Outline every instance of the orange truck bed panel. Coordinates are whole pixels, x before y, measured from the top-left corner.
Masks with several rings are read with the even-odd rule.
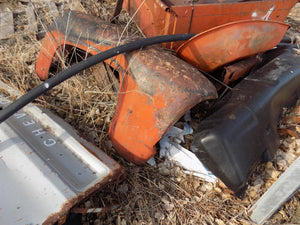
[[[141,0],[124,0],[123,7],[127,10],[134,20],[148,38],[149,37],[160,35],[186,33],[200,33],[211,28],[228,23],[242,20],[257,19],[280,21],[283,22],[286,18],[291,9],[299,0],[278,0],[256,1],[217,1],[211,0],[197,1],[197,3],[190,3],[193,1],[173,0],[168,0],[164,1],[158,0],[149,0],[145,1]],[[175,49],[180,46],[180,43],[171,43],[164,46]]]

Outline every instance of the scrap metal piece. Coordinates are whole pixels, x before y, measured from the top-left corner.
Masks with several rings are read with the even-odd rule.
[[[89,143],[77,135],[74,130],[61,119],[57,117],[48,111],[33,105],[28,105],[0,125],[0,177],[1,181],[0,192],[0,224],[18,224],[22,225],[27,224],[52,224],[64,217],[72,207],[77,203],[105,185],[121,176],[124,172],[121,166],[93,145]],[[1,107],[5,106],[7,102],[4,98],[1,98]]]
[[[299,0],[272,0],[264,1],[250,0],[246,1],[234,0],[199,0],[195,1],[173,0],[124,0],[123,6],[136,23],[147,37],[170,34],[191,33],[200,33],[217,26],[236,21],[258,19],[279,21],[284,22],[291,9]],[[176,49],[184,42],[174,42],[170,43],[166,43],[165,46],[172,49]]]
[[[224,84],[228,84],[237,80],[241,78],[247,74],[253,67],[261,61],[258,56],[252,56],[254,57],[249,57],[245,59],[241,60],[237,62],[224,67],[225,73],[223,80]]]
[[[109,134],[114,146],[120,154],[129,160],[140,165],[148,160],[156,153],[155,145],[174,123],[191,108],[198,103],[205,100],[216,98],[217,94],[216,90],[212,83],[200,72],[195,68],[162,48],[155,46],[117,56],[105,61],[108,64],[119,72],[120,82],[120,88],[117,107],[110,127]],[[43,41],[36,65],[36,72],[41,79],[48,79],[48,71],[54,56],[60,54],[69,46],[76,47],[86,51],[93,55],[129,41],[136,38],[129,36],[119,36],[122,32],[117,25],[104,22],[98,18],[78,12],[71,11],[55,21]]]
[[[142,51],[126,54],[131,74],[125,77],[121,83],[117,108],[111,124],[109,133],[112,141],[118,152],[128,159],[138,164],[146,163],[156,152],[155,145],[176,121],[177,121],[190,109],[198,103],[205,100],[216,98],[217,94],[215,88],[208,79],[203,76],[198,70],[166,51],[162,51],[158,48],[148,48]]]
[[[272,50],[264,55],[263,60],[270,61],[257,70],[250,74],[240,82],[215,105],[214,112],[206,118],[200,122],[194,136],[191,149],[205,166],[224,182],[227,187],[234,191],[236,195],[242,196],[247,184],[248,178],[259,162],[269,160],[273,157],[279,145],[279,136],[277,130],[283,107],[288,107],[293,105],[300,96],[300,57],[284,47]]]
[[[293,163],[276,181],[250,209],[249,211],[251,215],[251,220],[257,224],[261,224],[265,222],[269,218],[300,188],[300,157],[298,157]]]
[[[255,55],[255,54],[266,51],[273,48],[280,42],[289,26],[289,25],[281,22],[258,20],[245,20],[225,24],[200,33],[187,41],[177,49],[176,54],[183,59],[203,71],[210,72],[225,65],[237,60]]]

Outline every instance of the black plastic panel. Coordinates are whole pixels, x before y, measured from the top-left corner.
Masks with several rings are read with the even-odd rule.
[[[248,178],[257,165],[262,160],[270,160],[274,155],[279,145],[279,137],[277,131],[278,126],[283,107],[289,107],[293,105],[300,96],[300,56],[294,55],[291,50],[277,50],[273,50],[264,56],[266,59],[278,54],[278,56],[254,72],[247,77],[238,84],[222,99],[216,105],[216,111],[200,123],[195,134],[191,149],[204,164],[231,189],[234,191],[237,196],[241,196],[246,186]]]

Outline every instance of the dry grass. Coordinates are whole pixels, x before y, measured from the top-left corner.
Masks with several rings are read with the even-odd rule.
[[[125,167],[127,174],[120,183],[111,184],[95,194],[85,201],[78,205],[78,207],[104,207],[110,205],[118,205],[116,209],[100,214],[88,214],[82,216],[84,224],[217,224],[251,224],[246,212],[253,204],[277,178],[268,176],[266,169],[278,171],[278,175],[285,169],[278,166],[279,157],[270,163],[260,165],[250,180],[250,185],[243,200],[236,198],[221,182],[212,184],[186,174],[178,167],[169,168],[167,173],[160,173],[158,168],[154,168],[148,165],[137,166],[125,160],[116,153],[107,136],[108,128],[116,106],[117,95],[111,88],[105,89],[100,89],[97,84],[90,69],[89,69],[63,83],[35,101],[39,105],[49,108],[69,123],[90,141],[94,143]],[[24,32],[17,34],[8,41],[3,41],[0,46],[0,71],[1,79],[24,93],[40,83],[34,71],[35,62],[41,43],[35,36],[20,29]],[[101,1],[82,1],[82,9],[88,13],[98,16],[107,21],[112,15],[115,1],[111,0]],[[299,205],[300,194],[298,193],[284,205],[281,209],[267,224],[291,222],[296,209]],[[53,17],[50,11],[45,8],[38,9],[40,31],[47,28]],[[286,152],[298,156],[300,146],[295,146],[295,139],[288,137],[284,141]],[[120,26],[125,27],[130,18],[123,11],[119,19]],[[288,20],[292,25],[297,24],[295,30],[298,30],[297,13],[300,7],[298,3],[295,15]],[[135,25],[131,23],[128,32],[140,33]],[[69,5],[58,0],[61,11],[68,9]],[[57,62],[57,68],[63,68],[66,62]],[[13,1],[12,8],[18,7],[21,2]],[[299,125],[291,127],[299,134]],[[82,57],[82,55],[77,53],[73,56]]]

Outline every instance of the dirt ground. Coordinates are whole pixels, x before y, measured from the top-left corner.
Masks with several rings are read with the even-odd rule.
[[[249,181],[249,186],[243,199],[236,198],[229,189],[221,182],[211,183],[184,173],[180,167],[174,166],[163,170],[160,163],[157,169],[149,165],[137,166],[123,159],[114,149],[107,135],[110,123],[116,106],[117,94],[113,86],[99,87],[93,75],[95,68],[91,68],[68,80],[35,101],[39,105],[50,109],[69,123],[81,134],[113,158],[125,168],[127,172],[123,179],[116,183],[110,184],[104,188],[76,206],[80,208],[100,208],[104,207],[111,208],[103,213],[82,214],[81,218],[84,225],[113,224],[123,225],[130,224],[139,225],[148,224],[253,224],[249,218],[248,210],[300,154],[300,124],[282,119],[280,128],[291,130],[298,136],[283,135],[277,155],[273,161],[259,165]],[[6,6],[14,12],[15,26],[15,33],[11,38],[0,41],[0,79],[24,93],[41,83],[34,71],[37,56],[45,30],[44,28],[50,24],[54,17],[47,5],[35,9],[38,16],[38,34],[27,32],[24,14],[20,13],[23,6],[29,5],[32,1],[6,1],[0,0],[0,6]],[[300,191],[287,201],[273,217],[264,224],[300,224]],[[80,10],[108,21],[114,10],[115,1],[111,0],[95,1],[94,0],[82,1],[77,6]],[[300,36],[300,2],[292,10],[286,21],[291,27],[287,35],[295,38],[295,42],[299,44]],[[55,1],[60,12],[73,7],[68,1],[59,0]],[[286,110],[285,116],[291,116],[300,118],[300,102],[299,100],[293,111]],[[51,71],[53,75],[69,65],[66,58],[63,63],[58,61]],[[125,27],[131,19],[123,10],[118,20],[119,25]],[[131,22],[127,29],[139,35],[139,29]],[[76,52],[78,59],[84,55]]]

